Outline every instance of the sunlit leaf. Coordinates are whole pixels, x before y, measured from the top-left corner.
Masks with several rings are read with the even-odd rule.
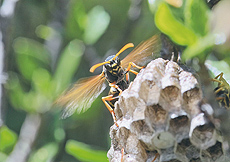
[[[214,44],[214,39],[213,35],[209,35],[203,38],[200,38],[197,42],[190,46],[185,49],[183,53],[182,58],[186,60],[189,59],[193,58],[193,57],[197,56],[202,60],[204,60],[207,55],[213,47],[215,43]]]
[[[59,148],[57,143],[49,143],[47,144],[34,152],[30,157],[28,161],[29,162],[47,162],[52,161],[53,157],[54,158],[58,151],[58,147]]]
[[[10,78],[5,86],[9,91],[9,95],[10,101],[14,108],[19,109],[23,109],[24,105],[23,98],[25,93],[20,84],[19,80],[16,75],[12,75],[14,74],[10,75]]]
[[[45,69],[41,68],[39,68],[35,70],[33,75],[32,78],[33,83],[35,90],[46,96],[50,96],[48,95],[52,94],[52,83],[53,83],[51,79],[51,75],[50,72]]]
[[[88,44],[93,44],[100,38],[107,28],[109,24],[110,20],[110,16],[109,15],[104,9],[102,6],[95,6],[88,14],[87,23],[84,34],[84,41]]]
[[[71,79],[76,71],[77,68],[80,62],[81,56],[83,55],[85,47],[84,46],[82,42],[78,40],[72,40],[67,46],[64,51],[61,55],[60,59],[58,62],[57,68],[54,75],[54,78],[58,85],[57,86],[57,91],[59,91],[59,92],[66,88],[69,83],[70,83]]]
[[[43,25],[39,25],[36,29],[35,34],[36,32],[37,36],[41,38],[46,40],[47,39],[56,32],[55,31],[55,30],[48,26]]]
[[[30,89],[29,91],[25,91],[22,87],[21,82],[20,84],[19,80],[16,75],[10,75],[10,79],[6,85],[6,89],[8,89],[9,93],[10,102],[15,109],[20,109],[31,113],[35,112],[39,112],[41,113],[47,111],[52,103],[52,94],[54,94],[55,85],[53,85],[53,83],[46,82],[44,81],[48,79],[44,79],[42,83],[36,83],[39,85],[34,85],[34,88]],[[50,89],[53,88],[52,93],[50,92],[48,92],[52,90]]]
[[[91,149],[90,146],[80,142],[72,140],[68,140],[70,141],[67,141],[66,148],[67,153],[68,153],[73,156],[77,159],[81,161],[88,162],[108,162],[108,157],[107,159],[106,151],[100,151]]]
[[[16,39],[13,46],[14,48],[14,50],[17,55],[17,61],[19,69],[21,73],[26,79],[30,80],[33,74],[33,71],[38,68],[41,67],[48,67],[50,63],[48,51],[45,49],[43,45],[38,42],[31,39],[19,37],[19,38]]]
[[[65,137],[65,130],[64,132],[63,128],[57,128],[56,130],[55,128],[54,135],[55,139],[58,141],[62,141]]]
[[[205,36],[208,32],[208,28],[209,24],[208,19],[208,8],[205,3],[205,2],[201,0],[202,1],[196,0],[187,0],[186,2],[185,11],[184,9],[185,15],[185,24],[194,30],[195,33],[201,36]]]
[[[43,113],[49,110],[52,104],[52,100],[51,100],[44,95],[35,91],[32,90],[28,92],[24,95],[23,99],[24,105],[23,110],[27,111],[28,112],[32,113],[36,112]]]
[[[165,3],[164,2],[159,5],[157,10],[155,14],[155,21],[156,25],[161,31],[167,35],[175,42],[181,45],[190,45],[196,42],[197,38],[197,37],[193,31],[189,28],[187,27],[181,22],[177,20],[170,10],[169,6]]]
[[[82,35],[84,31],[87,21],[87,12],[86,14],[84,3],[83,4],[82,0],[78,0],[76,1],[72,0],[71,2],[70,0],[70,7],[68,15],[66,19],[66,34],[69,39],[70,40],[78,38],[78,39],[82,39]]]
[[[32,57],[37,59],[37,60],[47,64],[51,63],[50,62],[49,57],[49,53],[45,47],[40,43],[32,39],[22,37],[18,37],[20,38],[15,39],[13,46],[16,53],[20,54],[24,54]]]
[[[40,101],[38,98],[39,93],[38,95],[34,90],[33,92],[32,90],[28,92],[23,95],[23,110],[27,112],[35,112],[39,109],[41,102],[38,101]]]
[[[13,148],[16,143],[17,139],[17,137],[16,133],[15,133],[11,130],[5,126],[2,126],[0,129],[0,152],[8,153],[12,151]]]

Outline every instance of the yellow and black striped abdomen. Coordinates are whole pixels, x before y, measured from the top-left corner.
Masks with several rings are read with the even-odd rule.
[[[229,92],[228,89],[220,89],[220,87],[217,87],[213,90],[218,93],[214,94],[216,95],[216,99],[219,103],[221,107],[222,106],[229,109],[229,98],[230,100],[229,96]]]
[[[230,97],[230,87],[227,81],[224,79],[223,74],[224,73],[220,73],[220,74],[216,76],[216,77],[212,79],[213,82],[217,82],[218,84],[218,85],[214,90],[216,96],[216,100],[218,101],[221,107],[224,107],[228,109],[230,108],[229,105],[230,99],[229,95]]]

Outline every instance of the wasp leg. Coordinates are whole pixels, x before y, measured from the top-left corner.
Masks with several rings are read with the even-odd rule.
[[[216,82],[221,84],[223,82],[219,80],[214,78],[215,79],[211,79],[211,81]]]
[[[135,71],[130,69],[129,72],[131,72],[136,75],[139,73]]]
[[[137,68],[140,69],[145,68],[140,66],[139,66],[132,62],[130,62],[126,70],[127,71],[129,71],[131,67],[132,66]]]
[[[216,100],[224,100],[226,98],[222,97],[216,97]]]
[[[211,80],[218,83],[222,84],[224,82],[220,81],[223,79],[223,72],[222,72],[214,78],[212,79]],[[219,78],[219,79],[218,80],[218,78]]]
[[[102,97],[102,101],[103,101],[107,108],[110,112],[112,115],[115,125],[118,127],[117,121],[115,115],[115,114],[112,107],[111,107],[107,101],[111,101],[118,98],[122,92],[122,90],[118,87],[119,86],[115,84],[115,82],[111,83],[109,83],[109,86],[117,89],[119,92],[118,96],[114,97],[113,95],[105,96],[107,97]]]
[[[220,91],[224,91],[225,89],[226,88],[221,87],[219,88],[215,91],[215,94],[219,93]]]
[[[130,62],[126,70],[128,72],[129,71],[135,74],[136,75],[139,73],[133,70],[131,70],[131,66],[135,67],[139,69],[145,68],[140,66],[139,66],[132,62]]]
[[[216,78],[221,77],[219,79],[220,81],[223,77],[223,72],[222,72],[213,79],[218,79]]]
[[[227,108],[228,110],[229,108],[229,98],[226,94],[224,97],[216,97],[216,99],[219,103],[220,106],[223,106]]]
[[[160,153],[156,153],[154,159],[151,161],[153,162],[158,158],[159,154]]]
[[[116,82],[112,83],[109,83],[109,86],[115,88],[119,91],[119,96],[122,92],[122,90],[118,87],[119,86],[114,83]]]
[[[103,101],[105,105],[112,115],[115,125],[118,127],[118,126],[115,114],[113,110],[109,104],[106,102],[109,101],[116,99],[117,98],[112,96],[114,95],[108,95],[110,96],[102,97],[102,101]]]
[[[121,162],[124,162],[124,148],[122,148],[121,153]]]

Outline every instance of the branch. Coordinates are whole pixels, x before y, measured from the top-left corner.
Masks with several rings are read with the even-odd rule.
[[[214,125],[202,110],[209,111],[211,116],[213,111],[211,106],[203,101],[203,95],[196,77],[191,73],[182,69],[177,63],[159,58],[148,64],[146,68],[141,71],[127,90],[122,93],[119,100],[115,106],[115,114],[117,115],[119,128],[114,125],[110,129],[111,147],[107,155],[110,161],[121,161],[121,150],[124,149],[124,161],[151,162],[157,153],[161,154],[157,161],[171,161],[176,160],[186,162],[193,160],[202,161],[230,161],[224,154],[222,139]]]
[[[32,149],[32,146],[35,140],[41,124],[41,116],[37,115],[28,114],[22,126],[20,133],[19,139],[14,149],[10,155],[7,159],[6,162],[26,162],[29,155]]]
[[[3,124],[3,107],[2,109],[3,101],[3,88],[2,83],[3,85],[6,81],[7,77],[4,71],[5,71],[5,56],[7,56],[6,53],[7,55],[9,40],[8,42],[9,32],[8,33],[10,24],[11,26],[10,22],[14,13],[14,11],[16,3],[19,0],[5,0],[0,7],[0,46],[0,128]]]

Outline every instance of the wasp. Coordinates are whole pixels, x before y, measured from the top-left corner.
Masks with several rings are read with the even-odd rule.
[[[214,90],[214,91],[216,95],[216,99],[220,104],[220,106],[222,106],[226,108],[230,108],[229,105],[229,101],[230,87],[226,80],[223,77],[223,72],[221,72],[221,73],[211,80],[218,83],[218,85]]]
[[[106,88],[105,79],[109,83],[110,89],[108,96],[102,97],[102,100],[112,115],[115,124],[118,126],[116,120],[115,114],[113,110],[114,108],[114,104],[118,99],[120,95],[129,85],[129,71],[137,75],[139,73],[132,69],[133,67],[138,69],[142,69],[144,65],[148,62],[152,60],[156,53],[159,53],[160,45],[159,37],[160,36],[156,35],[141,43],[133,50],[121,61],[118,56],[125,50],[129,48],[134,47],[134,43],[129,43],[124,46],[117,54],[107,57],[104,62],[96,64],[90,68],[90,72],[94,72],[97,67],[103,66],[103,70],[102,70],[101,74],[87,78],[83,78],[76,82],[74,86],[57,100],[57,103],[65,108],[61,117],[62,118],[66,118],[72,115],[76,111],[79,113],[84,112],[89,109],[92,103],[102,92]]]

